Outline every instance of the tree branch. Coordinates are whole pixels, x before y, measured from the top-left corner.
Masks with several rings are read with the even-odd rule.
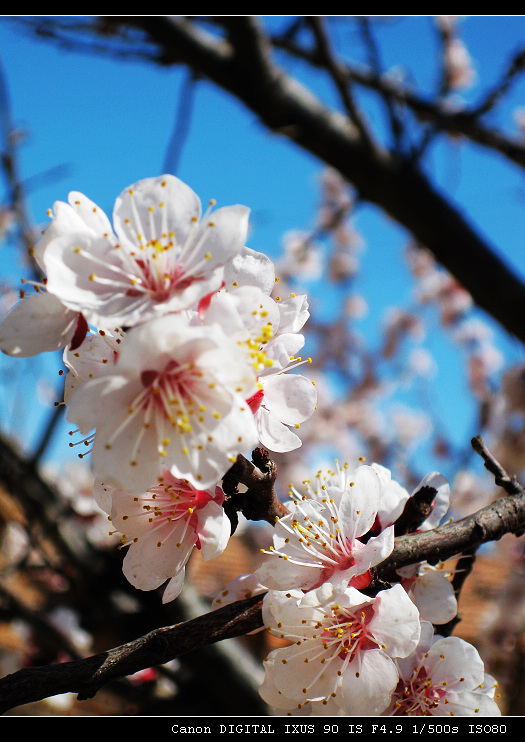
[[[483,459],[485,468],[494,475],[496,485],[502,488],[509,495],[518,495],[523,493],[523,488],[519,483],[516,477],[509,475],[491,453],[486,446],[482,436],[478,435],[472,439],[471,444],[475,452],[479,454]]]
[[[350,91],[352,81],[345,73],[344,69],[334,57],[328,37],[324,27],[323,18],[319,16],[307,16],[306,21],[312,30],[317,44],[317,49],[316,53],[321,65],[328,71],[335,84],[347,112],[351,119],[358,129],[365,145],[373,149],[375,145],[364,119]]]
[[[115,36],[129,49],[129,55],[162,65],[187,65],[196,74],[221,87],[247,106],[271,132],[283,135],[327,165],[337,169],[355,188],[361,199],[377,205],[412,234],[416,242],[430,250],[438,262],[448,270],[471,295],[476,304],[495,318],[508,332],[525,342],[525,285],[494,247],[478,232],[458,206],[436,188],[417,165],[417,159],[366,145],[359,129],[350,118],[326,107],[305,87],[273,62],[272,53],[276,41],[265,34],[255,16],[220,16],[207,19],[226,32],[214,34],[204,31],[202,22],[207,17],[141,16],[105,16],[95,19],[87,29],[75,22],[60,28],[62,40],[70,34],[100,34],[106,41],[108,53],[112,53]],[[376,73],[346,65],[349,80],[375,89],[385,98],[406,104],[421,120],[429,122],[437,130],[463,134],[473,141],[498,152],[519,165],[525,166],[525,148],[523,144],[482,125],[476,111],[449,112],[443,104],[425,100]],[[500,87],[502,92],[522,67],[522,53],[517,53]],[[279,41],[312,63],[320,64],[319,55],[304,51],[288,38]],[[53,37],[54,19],[36,25],[36,32]],[[81,40],[79,49],[85,50],[90,48]],[[93,51],[101,51],[100,45],[93,44]]]
[[[224,639],[236,637],[260,627],[262,596],[252,598],[225,606],[217,610],[181,624],[159,628],[133,641],[85,659],[75,660],[54,665],[25,668],[0,679],[0,714],[12,708],[65,692],[77,693],[79,701],[91,698],[104,686],[113,681],[147,668],[162,664],[202,647]]]
[[[265,449],[257,448],[252,453],[252,462],[248,461],[243,455],[239,455],[236,462],[225,475],[222,481],[222,487],[226,497],[224,508],[232,524],[232,534],[235,530],[237,525],[237,513],[241,511],[246,519],[256,521],[265,521],[273,526],[278,518],[282,517],[287,513],[287,509],[278,498],[275,489],[275,482],[277,475],[277,468]],[[238,489],[241,484],[243,489]]]
[[[229,38],[215,37],[205,32],[189,19],[157,16],[119,16],[110,20],[118,26],[141,28],[159,49],[159,62],[166,65],[185,64],[239,99],[273,132],[284,134],[298,145],[341,173],[357,190],[361,198],[379,206],[434,254],[437,260],[471,293],[473,300],[520,340],[525,341],[525,285],[487,241],[479,235],[459,209],[432,185],[425,175],[411,162],[397,158],[386,151],[364,146],[359,131],[349,118],[327,108],[307,89],[277,66],[270,57],[269,40],[256,28],[257,20],[252,17],[229,18],[227,23]],[[245,36],[255,40],[253,44],[247,44]]]
[[[473,142],[496,152],[520,167],[525,167],[525,146],[522,142],[484,124],[481,119],[482,115],[491,110],[506,91],[519,72],[523,71],[525,62],[525,50],[521,50],[514,56],[503,79],[481,104],[470,109],[455,110],[450,108],[446,101],[430,99],[419,94],[410,87],[374,70],[348,63],[341,65],[343,73],[348,80],[379,93],[390,106],[395,102],[407,107],[422,122],[430,124],[438,131],[445,132],[453,136],[461,135]],[[303,48],[287,37],[280,36],[272,38],[275,48],[281,49],[296,57],[304,60],[315,66],[320,67],[320,59],[308,49]]]
[[[496,541],[509,532],[520,537],[525,531],[525,496],[523,492],[511,498],[504,496],[474,514],[431,530],[406,535],[396,538],[394,551],[377,568],[377,573],[383,580],[394,579],[397,570],[408,565],[426,561],[432,565],[449,559],[462,552],[492,541]]]

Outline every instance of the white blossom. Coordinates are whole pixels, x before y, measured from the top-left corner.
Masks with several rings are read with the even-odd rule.
[[[362,537],[370,532],[375,523],[382,496],[382,484],[378,473],[370,466],[359,466],[353,471],[338,465],[336,471],[324,475],[319,471],[315,488],[306,482],[308,495],[302,496],[292,487],[291,496],[295,498],[291,512],[277,521],[274,528],[273,545],[267,553],[267,559],[255,572],[257,579],[267,587],[279,590],[298,588],[309,590],[327,581],[363,587],[369,583],[368,571],[383,560],[391,553],[394,543],[393,525],[365,541]]]
[[[123,572],[130,583],[139,590],[153,590],[169,580],[163,595],[163,603],[171,601],[179,595],[184,583],[185,567],[194,547],[199,549],[205,562],[221,554],[228,543],[231,527],[223,508],[224,494],[219,486],[204,490],[197,489],[185,480],[177,479],[165,470],[154,485],[145,492],[138,495],[98,482],[96,490],[105,492],[104,503],[99,500],[110,512],[112,525],[122,534],[121,545],[128,548],[123,564]]]
[[[444,716],[500,716],[500,711],[493,697],[493,684],[491,677],[485,676],[483,663],[475,647],[458,637],[441,637],[433,635],[432,625],[428,622],[422,622],[420,643],[414,653],[407,657],[396,660],[400,678],[389,708],[385,711],[385,715]]]
[[[95,474],[98,478],[133,492],[143,492],[154,482],[162,469],[166,468],[176,477],[189,480],[196,488],[207,487],[217,482],[236,459],[237,454],[256,445],[258,441],[252,415],[246,400],[255,390],[255,377],[237,345],[216,328],[190,326],[182,315],[174,314],[150,321],[127,332],[115,362],[86,382],[71,397],[67,419],[77,424],[82,435],[95,433],[92,456]]]
[[[69,193],[68,203],[55,203],[52,226],[44,236],[44,249],[36,249],[47,275],[47,289],[70,309],[83,312],[89,323],[98,326],[131,326],[165,313],[177,312],[191,307],[222,286],[225,263],[242,251],[247,233],[249,210],[243,206],[224,207],[201,215],[200,200],[191,188],[174,176],[165,175],[142,180],[124,189],[116,200],[113,212],[113,227],[104,212],[80,192]]]
[[[420,623],[416,608],[399,585],[380,592],[375,598],[365,596],[353,587],[337,588],[328,582],[321,587],[305,594],[300,591],[270,591],[263,599],[263,621],[268,630],[276,636],[293,643],[271,652],[265,662],[265,679],[259,692],[268,704],[279,709],[297,709],[310,702],[321,710],[331,702],[349,715],[377,715],[386,709],[398,681],[398,673],[393,657],[404,657],[413,652],[419,639]]]
[[[295,356],[305,343],[304,336],[299,333],[309,315],[306,296],[295,296],[278,303],[257,286],[242,285],[229,290],[219,291],[211,297],[204,319],[206,325],[217,324],[236,341],[246,354],[258,378],[258,390],[248,400],[253,413],[260,443],[272,452],[284,452],[296,449],[301,445],[301,439],[291,428],[297,428],[313,414],[317,399],[315,387],[304,375],[289,373],[304,362]]]

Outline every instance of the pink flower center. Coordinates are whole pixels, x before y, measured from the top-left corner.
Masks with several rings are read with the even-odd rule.
[[[351,569],[356,564],[354,554],[365,546],[357,539],[346,539],[346,543],[338,539],[333,546],[333,551],[330,555],[330,563],[322,569],[320,578],[313,588],[316,588],[330,580],[333,575],[337,572],[343,572]],[[348,584],[358,589],[362,589],[368,586],[370,582],[370,572],[367,571],[362,574],[351,577]]]
[[[173,244],[171,243],[163,247],[157,242],[147,246],[147,258],[136,260],[137,272],[140,277],[140,287],[131,288],[126,292],[126,296],[137,296],[145,292],[149,294],[151,299],[157,302],[167,301],[173,291],[182,291],[192,284],[195,280],[200,280],[199,277],[188,275],[182,266],[172,261],[173,249]]]
[[[151,525],[151,531],[159,534],[160,543],[168,539],[176,524],[181,520],[185,521],[185,532],[192,532],[191,541],[196,547],[200,548],[198,511],[206,506],[213,498],[210,492],[198,490],[192,487],[190,483],[184,480],[174,478],[167,470],[155,485],[136,503],[140,510],[134,514],[141,521],[147,519]],[[128,536],[133,535],[132,514],[125,517],[128,522]]]
[[[367,625],[374,614],[373,606],[364,606],[359,614],[348,614],[340,611],[334,615],[334,623],[322,632],[323,641],[328,645],[335,644],[339,658],[350,663],[358,652],[373,648],[377,648],[378,644],[369,630]]]
[[[438,708],[442,703],[447,703],[446,697],[447,692],[445,687],[433,685],[432,680],[427,674],[425,667],[421,665],[420,669],[416,668],[412,676],[408,681],[401,678],[393,695],[393,700],[395,704],[393,715],[413,715],[418,716],[433,715],[434,709]]]
[[[181,432],[190,432],[190,419],[196,411],[194,406],[196,386],[202,374],[193,363],[180,364],[172,359],[161,372],[153,369],[142,371],[140,376],[144,391],[136,398],[134,406],[139,406],[145,409],[152,408],[159,412],[171,423],[182,428]]]

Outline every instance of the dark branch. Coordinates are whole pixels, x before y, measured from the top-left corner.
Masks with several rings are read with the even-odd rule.
[[[26,668],[0,679],[0,714],[20,705],[40,700],[60,693],[71,692],[77,693],[80,701],[93,697],[103,686],[143,669],[163,664],[199,648],[227,638],[237,637],[261,626],[261,595],[247,600],[229,605],[205,615],[183,623],[157,629],[131,642],[87,658],[53,665]]]
[[[458,521],[443,525],[438,528],[397,538],[394,550],[390,556],[377,567],[378,575],[384,579],[392,577],[399,568],[420,561],[436,564],[463,553],[467,560],[471,560],[479,547],[484,543],[498,540],[508,532],[520,537],[525,531],[525,490],[519,484],[515,477],[510,477],[486,447],[481,436],[476,436],[471,442],[473,449],[482,456],[486,467],[495,477],[496,484],[504,489],[508,496],[501,498],[474,514]]]
[[[358,108],[350,89],[352,81],[345,73],[344,67],[334,58],[329,39],[324,28],[323,18],[319,16],[307,16],[306,21],[313,31],[317,46],[316,52],[322,66],[326,68],[334,82],[347,112],[351,119],[358,129],[365,145],[373,149],[374,145],[370,132],[361,113]]]
[[[379,206],[433,253],[438,261],[470,292],[476,304],[490,314],[519,339],[525,341],[525,285],[490,245],[478,234],[458,208],[434,187],[424,174],[410,163],[378,149],[364,146],[359,131],[349,118],[327,108],[307,89],[276,65],[271,57],[269,40],[259,28],[255,17],[231,17],[224,21],[228,34],[227,39],[205,33],[196,23],[184,18],[153,16],[120,17],[112,19],[119,26],[141,28],[159,49],[159,60],[164,64],[185,64],[239,99],[273,132],[285,134],[298,145],[341,173],[357,190],[361,198]]]
[[[494,475],[496,484],[503,489],[509,495],[516,495],[523,494],[523,488],[518,482],[515,476],[510,477],[501,465],[489,451],[484,442],[482,436],[477,436],[470,441],[473,448],[483,459],[485,468]]]
[[[93,696],[102,686],[143,669],[162,664],[205,645],[244,634],[262,626],[262,595],[240,601],[187,622],[155,630],[129,643],[88,658],[50,666],[26,668],[0,680],[0,714],[18,705],[66,692],[76,692],[81,700]],[[392,554],[375,569],[374,582],[378,589],[398,580],[397,569],[424,561],[434,565],[462,553],[471,554],[483,543],[498,540],[508,532],[521,536],[525,530],[525,491],[501,469],[479,439],[475,439],[483,456],[503,486],[512,488],[512,496],[502,497],[473,515],[428,531],[405,535],[397,538]],[[238,481],[256,482],[261,476],[266,490],[274,469],[268,465],[266,473],[241,457],[237,473]],[[262,450],[260,464],[268,463]]]
[[[257,521],[266,521],[273,526],[278,518],[282,517],[287,513],[287,509],[278,499],[275,489],[275,482],[277,474],[277,468],[265,449],[259,448],[252,451],[252,463],[243,456],[239,455],[236,462],[223,478],[222,485],[226,497],[224,508],[232,524],[232,534],[235,530],[237,525],[237,513],[241,511],[246,519]]]
[[[525,51],[520,51],[514,57],[504,78],[481,104],[471,109],[454,110],[440,99],[434,100],[417,93],[411,87],[380,74],[372,68],[364,68],[346,62],[344,68],[345,76],[351,81],[378,93],[388,102],[388,108],[394,102],[407,107],[421,122],[430,124],[436,131],[441,131],[453,136],[460,135],[479,145],[495,151],[513,163],[521,167],[525,167],[525,146],[523,142],[488,126],[482,121],[481,116],[492,108],[506,91],[518,72],[522,71]],[[320,60],[310,49],[306,50],[288,38],[280,37],[273,39],[275,47],[283,50],[316,66],[320,66]]]
[[[396,536],[404,535],[410,533],[415,532],[424,521],[428,518],[432,511],[434,500],[438,491],[434,487],[428,486],[423,486],[408,499],[401,515],[394,524]]]

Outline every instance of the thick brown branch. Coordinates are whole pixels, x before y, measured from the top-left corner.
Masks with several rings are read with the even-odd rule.
[[[396,541],[394,551],[377,569],[378,574],[383,580],[394,577],[396,570],[408,565],[423,561],[435,564],[453,557],[464,551],[477,547],[484,543],[498,540],[508,532],[520,537],[525,531],[525,494],[522,493],[511,498],[507,497],[501,498],[474,514],[455,522],[448,523],[435,529],[399,537]]]
[[[410,163],[396,158],[386,152],[364,146],[358,130],[348,118],[325,107],[313,94],[274,63],[260,32],[255,31],[256,19],[239,17],[228,21],[229,41],[206,34],[190,19],[156,16],[120,16],[113,19],[115,23],[141,28],[159,48],[159,59],[164,64],[185,64],[238,98],[272,131],[283,133],[298,145],[341,173],[357,190],[361,198],[379,206],[433,253],[438,261],[470,292],[477,305],[489,313],[518,338],[525,342],[525,286],[493,248],[479,235],[459,209],[433,186],[424,174]],[[244,32],[258,40],[253,46],[244,43],[233,48],[231,40],[242,38]]]
[[[221,640],[242,635],[261,626],[261,596],[229,605],[205,615],[184,623],[157,629],[131,642],[85,659],[71,661],[55,665],[26,668],[0,679],[0,714],[20,705],[40,700],[59,693],[72,692],[77,693],[80,701],[92,697],[102,687],[113,681],[150,667],[165,663],[199,648]]]

